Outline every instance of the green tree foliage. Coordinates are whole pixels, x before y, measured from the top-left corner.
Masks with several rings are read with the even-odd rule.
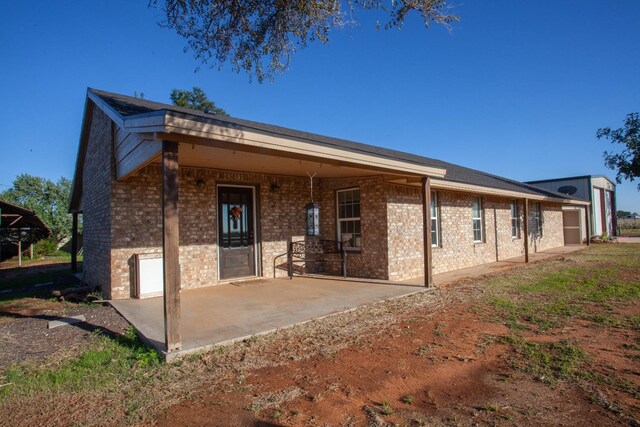
[[[631,212],[629,211],[618,210],[616,214],[616,217],[619,218],[624,218],[631,215]]]
[[[626,117],[623,128],[614,129],[608,128],[602,128],[597,131],[596,135],[598,139],[604,138],[612,143],[623,144],[622,152],[616,153],[605,151],[604,156],[605,165],[610,169],[617,170],[616,182],[621,183],[623,179],[633,182],[635,178],[640,178],[640,113],[629,113]],[[637,188],[640,192],[640,183]]]
[[[235,71],[245,70],[261,82],[265,79],[272,80],[274,76],[286,70],[297,48],[304,48],[310,42],[318,40],[324,43],[328,43],[330,30],[355,24],[355,10],[377,11],[389,17],[384,29],[401,28],[408,14],[414,12],[420,15],[421,19],[428,28],[433,23],[448,26],[460,18],[451,13],[451,8],[446,0],[317,0],[263,1],[241,0],[236,1],[212,0],[151,0],[150,5],[160,5],[166,17],[160,25],[174,30],[186,40],[196,59],[207,65],[220,68],[227,60]]]
[[[14,179],[12,188],[0,193],[0,199],[13,204],[35,211],[50,229],[52,233],[52,237],[58,244],[71,236],[72,219],[68,212],[68,203],[71,187],[71,180],[61,177],[56,184],[48,179],[25,174],[21,174]]]
[[[214,102],[210,101],[204,91],[198,87],[193,87],[193,91],[174,89],[172,90],[170,95],[173,105],[202,111],[213,114],[219,115],[228,116],[225,110],[216,106]]]

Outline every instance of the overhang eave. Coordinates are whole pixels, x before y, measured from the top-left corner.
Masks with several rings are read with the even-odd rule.
[[[160,141],[168,140],[200,147],[207,147],[218,150],[227,150],[229,154],[236,152],[258,154],[263,156],[322,164],[338,167],[358,169],[361,176],[365,170],[369,174],[388,174],[409,177],[445,177],[446,169],[426,166],[414,163],[311,142],[298,139],[271,135],[243,129],[236,126],[223,126],[217,123],[207,123],[182,117],[176,117],[166,112],[163,125],[157,114],[129,117],[124,119],[122,126],[117,133],[122,141],[116,141],[116,165],[124,165],[117,174],[120,180],[125,179],[137,170],[149,163],[159,161],[158,151],[150,146],[159,146]],[[188,159],[184,164],[181,160],[182,165],[188,165]],[[128,141],[135,141],[127,144],[122,143]]]

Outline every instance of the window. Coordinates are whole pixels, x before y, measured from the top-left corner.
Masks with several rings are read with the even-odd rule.
[[[360,210],[360,189],[355,189],[341,190],[337,191],[337,220],[338,240],[343,242],[346,249],[359,249],[361,246],[361,233]]]
[[[431,224],[431,230],[432,246],[436,247],[439,246],[439,229],[437,196],[437,192],[431,192],[430,212]]]
[[[474,197],[472,203],[473,228],[473,234],[474,242],[482,242],[483,240],[482,212],[481,201],[481,197]]]
[[[519,221],[519,217],[517,201],[513,200],[511,203],[511,226],[512,238],[516,239],[520,237]]]
[[[543,221],[542,210],[540,202],[536,202],[533,206],[532,212],[533,226],[533,234],[537,237],[542,237],[542,232],[543,228],[542,227]]]

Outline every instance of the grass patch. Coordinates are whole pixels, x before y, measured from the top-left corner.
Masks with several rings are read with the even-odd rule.
[[[531,374],[540,380],[548,384],[554,383],[557,379],[573,379],[577,378],[578,368],[588,359],[587,354],[580,349],[575,343],[564,340],[553,342],[537,342],[525,339],[521,336],[517,335],[510,335],[500,340],[505,344],[510,346],[517,356],[511,360],[514,367]]]
[[[138,378],[148,370],[161,363],[157,352],[141,343],[131,328],[124,335],[114,339],[109,338],[100,334],[96,334],[90,348],[74,358],[60,363],[54,366],[36,366],[28,364],[22,364],[11,366],[0,373],[1,382],[13,384],[0,389],[0,398],[14,395],[31,396],[41,392],[76,392],[98,390],[113,385],[132,376]]]
[[[579,258],[552,262],[524,270],[520,272],[489,280],[488,286],[490,293],[488,301],[492,307],[495,319],[507,325],[513,330],[527,330],[543,331],[564,326],[570,319],[581,318],[606,326],[617,326],[620,321],[599,313],[611,308],[613,304],[629,301],[640,297],[640,257],[635,245],[600,245],[593,247]],[[624,327],[636,328],[637,320],[624,321]]]

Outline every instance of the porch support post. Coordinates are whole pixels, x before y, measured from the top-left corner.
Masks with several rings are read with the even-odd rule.
[[[71,267],[73,273],[77,272],[77,264],[78,242],[78,212],[72,212],[72,220],[71,253]]]
[[[524,217],[523,221],[524,247],[525,263],[529,263],[529,244],[528,221],[529,212],[528,205],[528,199],[525,198],[524,201],[523,215]]]
[[[591,220],[590,215],[591,205],[583,207],[585,208],[585,218],[586,228],[585,226],[586,232],[586,242],[587,246],[590,246],[591,232]]]
[[[21,240],[22,234],[20,230],[18,230],[18,266],[21,267],[22,265],[22,245]]]
[[[430,209],[431,203],[430,177],[422,177],[422,200],[423,222],[423,233],[424,255],[424,269],[425,287],[430,287],[433,285],[432,276],[432,237]]]
[[[164,300],[165,349],[167,353],[182,349],[181,336],[181,323],[180,294],[181,280],[179,260],[179,216],[178,193],[179,189],[178,152],[178,143],[173,141],[162,141],[162,202],[163,224],[163,278]]]

